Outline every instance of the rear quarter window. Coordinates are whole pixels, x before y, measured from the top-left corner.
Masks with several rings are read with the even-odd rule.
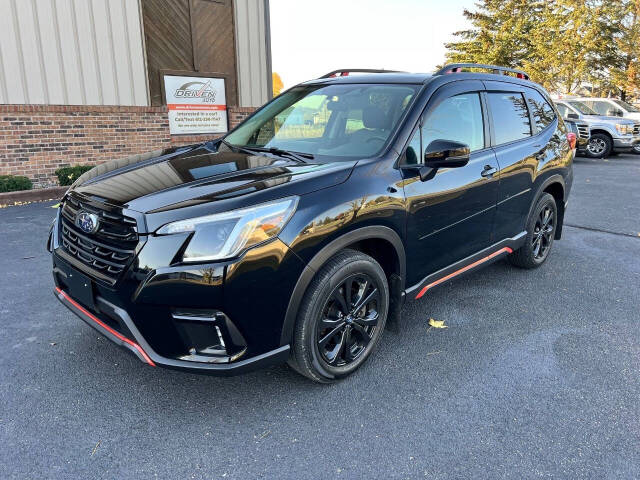
[[[539,132],[545,129],[556,118],[556,114],[551,106],[538,91],[533,90],[527,93],[527,99],[536,130]]]
[[[487,95],[494,131],[496,145],[507,143],[527,138],[531,136],[531,126],[529,118],[529,114],[524,97],[521,92],[488,92]]]

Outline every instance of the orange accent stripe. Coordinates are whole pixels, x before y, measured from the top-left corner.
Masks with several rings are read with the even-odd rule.
[[[505,247],[466,266],[447,275],[429,284],[423,288],[415,298],[418,299],[422,297],[426,292],[426,291],[435,286],[474,267],[491,259],[505,252],[510,253],[514,251],[509,247]]]
[[[227,109],[227,106],[222,104],[168,104],[167,106],[168,110],[189,110],[212,111],[223,111]]]
[[[143,357],[148,364],[154,367],[157,366],[144,351],[141,346],[122,335],[101,321],[76,302],[61,289],[56,286],[56,291],[61,295],[75,307],[103,328],[124,342],[134,347]]]

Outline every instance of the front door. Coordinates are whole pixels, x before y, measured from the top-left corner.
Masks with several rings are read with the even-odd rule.
[[[422,164],[423,152],[433,140],[452,140],[467,144],[472,152],[468,164],[463,167],[438,169],[433,177],[422,182],[416,168],[403,168],[405,194],[409,212],[407,224],[407,286],[414,285],[430,274],[489,246],[492,241],[492,228],[498,195],[497,164],[495,154],[489,145],[488,133],[485,120],[486,112],[481,96],[482,82],[457,82],[444,86],[431,97],[421,121],[405,150],[401,161],[410,164]]]

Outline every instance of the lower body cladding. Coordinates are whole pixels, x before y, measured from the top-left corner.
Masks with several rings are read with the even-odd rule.
[[[281,336],[286,310],[297,279],[305,267],[304,263],[278,239],[250,250],[238,260],[221,264],[183,265],[171,267],[151,267],[152,257],[157,261],[158,257],[153,250],[154,239],[149,238],[131,267],[113,287],[94,281],[83,269],[82,265],[69,259],[59,245],[53,245],[53,270],[55,285],[54,293],[57,299],[84,321],[108,338],[131,352],[147,364],[216,375],[232,375],[286,362],[289,356],[289,345],[282,343]]]

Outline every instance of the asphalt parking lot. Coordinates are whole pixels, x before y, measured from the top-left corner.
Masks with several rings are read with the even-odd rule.
[[[54,213],[50,202],[0,209],[0,266],[0,478],[166,479],[485,478],[639,478],[640,470],[640,156],[622,155],[603,160],[575,159],[575,179],[562,240],[557,242],[547,264],[535,271],[519,271],[502,262],[436,289],[421,302],[405,307],[401,332],[385,332],[380,348],[361,371],[345,381],[329,386],[315,385],[283,366],[227,379],[149,368],[86,326],[53,298],[49,256],[45,249],[46,231]],[[445,321],[448,329],[428,329],[429,317]]]

